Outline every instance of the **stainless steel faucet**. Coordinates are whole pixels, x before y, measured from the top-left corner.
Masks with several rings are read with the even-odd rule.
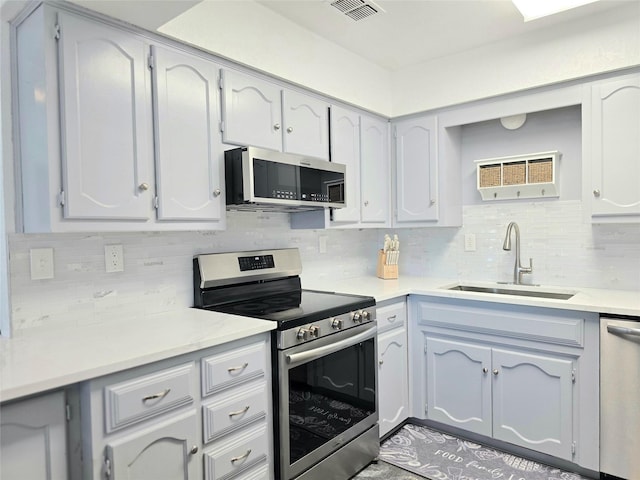
[[[530,263],[529,267],[522,267],[520,260],[520,233],[519,228],[516,222],[510,222],[507,228],[505,239],[503,245],[503,250],[510,251],[511,249],[511,234],[512,230],[515,230],[516,238],[514,273],[513,283],[517,285],[522,283],[522,275],[532,273],[532,259],[530,258]]]

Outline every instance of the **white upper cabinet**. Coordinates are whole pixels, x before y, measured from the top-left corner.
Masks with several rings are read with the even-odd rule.
[[[225,227],[224,202],[222,192],[223,156],[218,129],[217,65],[200,57],[165,46],[154,46],[156,65],[148,39],[118,27],[42,4],[16,27],[17,107],[21,184],[17,187],[21,199],[23,228],[25,232],[107,231],[220,229]]]
[[[327,160],[329,155],[328,138],[328,104],[311,96],[289,90],[284,90],[280,86],[255,77],[231,70],[222,70],[222,141],[228,144],[254,146],[321,158]]]
[[[331,106],[331,161],[346,165],[345,184],[345,207],[333,210],[333,222],[340,223],[358,223],[360,219],[360,119],[359,113],[336,106]]]
[[[585,195],[591,199],[591,213],[593,222],[605,221],[640,222],[640,144],[640,74],[634,74],[592,85],[591,132],[584,130],[586,157],[591,154],[591,182],[587,183]]]
[[[283,118],[283,151],[320,158],[328,160],[329,151],[328,128],[328,106],[325,102],[295,91],[282,90]]]
[[[254,77],[230,70],[221,70],[222,88],[222,139],[224,143],[238,145],[248,145],[281,151],[282,147],[282,112],[280,87]]]
[[[390,222],[390,170],[389,147],[389,123],[384,119],[362,115],[356,111],[335,106],[331,106],[330,129],[331,161],[346,165],[345,195],[346,206],[325,211],[319,210],[291,214],[291,227],[303,229],[314,228],[376,228],[388,226]]]
[[[87,21],[79,17],[60,12],[58,18],[60,37],[58,44],[59,52],[63,197],[65,219],[126,219],[145,220],[149,218],[154,188],[151,125],[150,94],[147,64],[147,47],[142,39],[106,26]]]
[[[364,223],[389,224],[390,198],[389,125],[387,121],[362,115],[360,120],[361,138],[361,179],[360,183],[361,191],[361,221]]]
[[[396,222],[399,223],[437,220],[439,207],[437,187],[438,174],[437,169],[436,142],[436,116],[427,116],[395,122],[392,127],[395,141],[396,165]]]
[[[158,219],[163,220],[201,220],[220,221],[224,213],[222,189],[223,175],[221,156],[222,148],[216,127],[218,123],[218,101],[217,66],[213,63],[197,57],[163,47],[153,46],[152,53],[154,60],[153,72],[156,148],[156,165],[158,208]]]

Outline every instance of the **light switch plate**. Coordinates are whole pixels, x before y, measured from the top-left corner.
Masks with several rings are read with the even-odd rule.
[[[465,251],[469,252],[472,251],[476,251],[476,238],[475,234],[465,234],[464,237],[464,245]]]
[[[320,236],[318,237],[319,243],[319,253],[322,254],[327,253],[327,236]]]
[[[53,248],[39,248],[37,249],[30,249],[30,272],[32,280],[49,279],[54,278]]]

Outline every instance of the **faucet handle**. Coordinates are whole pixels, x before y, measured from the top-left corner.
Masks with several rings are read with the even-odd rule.
[[[533,267],[532,257],[529,260],[529,267],[521,267],[521,269],[520,269],[522,273],[532,273]]]

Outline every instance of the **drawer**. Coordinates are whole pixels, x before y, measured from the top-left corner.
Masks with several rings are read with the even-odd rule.
[[[190,363],[171,368],[104,387],[106,432],[108,433],[188,404],[194,401],[195,382],[197,378],[195,374],[195,363]]]
[[[267,361],[266,342],[262,342],[206,357],[202,359],[202,395],[207,396],[234,385],[263,376],[265,372]]]
[[[233,476],[231,480],[269,480],[271,479],[269,467],[269,464],[265,462],[261,463],[254,467],[237,475]]]
[[[268,434],[266,423],[263,422],[255,427],[249,428],[234,436],[221,440],[211,448],[204,451],[205,479],[210,480],[230,477],[237,478],[260,464],[266,463],[268,458]]]
[[[236,387],[224,395],[220,394],[207,404],[202,406],[204,444],[208,443],[222,436],[238,429],[256,420],[265,418],[269,407],[267,386],[265,381],[256,384]]]
[[[376,316],[378,327],[378,331],[381,332],[394,328],[398,328],[405,327],[407,315],[406,302],[403,301],[377,308]]]

